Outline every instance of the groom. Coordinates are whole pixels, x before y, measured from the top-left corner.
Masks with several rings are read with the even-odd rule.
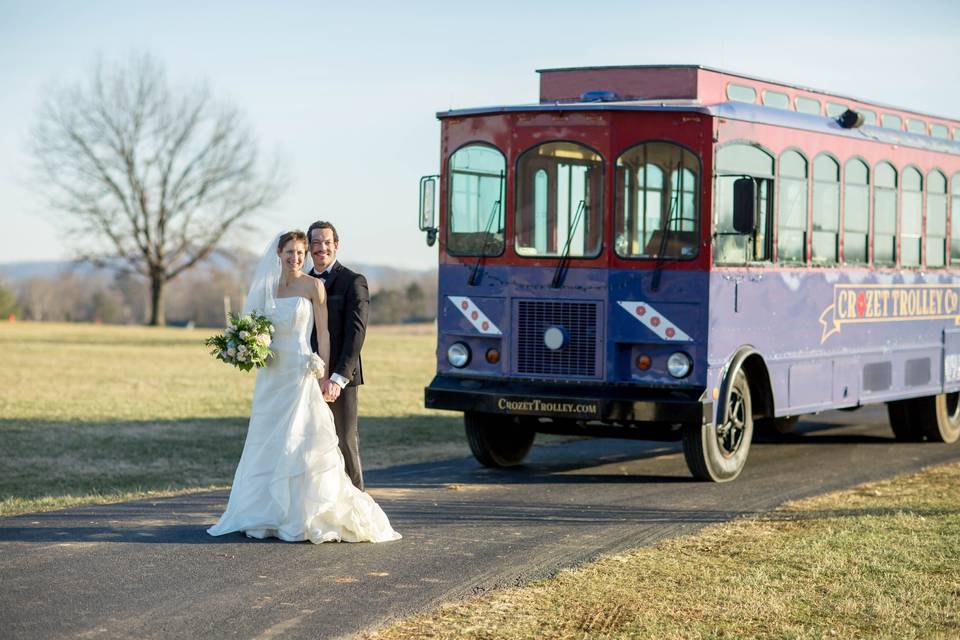
[[[345,267],[335,259],[340,244],[337,232],[331,222],[317,221],[310,225],[307,234],[314,265],[310,275],[322,279],[327,293],[327,308],[330,339],[330,362],[326,363],[330,378],[321,385],[324,398],[330,403],[347,475],[358,489],[364,489],[359,452],[357,415],[357,386],[363,383],[360,355],[368,319],[369,293],[365,277]],[[315,328],[312,337],[312,347],[315,353],[318,348]]]

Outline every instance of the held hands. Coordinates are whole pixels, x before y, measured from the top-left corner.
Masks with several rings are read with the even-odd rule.
[[[332,403],[336,401],[340,395],[341,389],[339,385],[328,378],[320,381],[321,391],[325,401]]]

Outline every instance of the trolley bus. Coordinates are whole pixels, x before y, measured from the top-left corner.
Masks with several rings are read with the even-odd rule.
[[[420,228],[439,243],[437,374],[425,391],[426,407],[462,411],[471,451],[482,464],[497,468],[521,463],[537,432],[680,441],[693,477],[717,482],[735,479],[746,463],[755,428],[788,431],[800,415],[885,401],[893,433],[899,440],[956,442],[960,429],[960,121],[706,67],[670,65],[540,70],[540,103],[441,111],[441,173],[420,180]]]

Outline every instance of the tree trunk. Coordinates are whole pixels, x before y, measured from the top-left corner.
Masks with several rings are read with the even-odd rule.
[[[165,281],[161,274],[153,274],[151,277],[150,287],[151,299],[151,313],[150,326],[165,326],[164,302],[163,298]]]

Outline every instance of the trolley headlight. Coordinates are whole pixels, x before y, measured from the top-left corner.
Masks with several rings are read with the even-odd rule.
[[[670,375],[676,378],[683,378],[690,374],[692,367],[692,360],[686,353],[680,352],[675,352],[668,357],[667,364],[667,368]]]
[[[470,362],[471,354],[469,347],[465,344],[461,342],[456,342],[449,347],[447,353],[447,357],[450,364],[457,368],[463,368]]]

